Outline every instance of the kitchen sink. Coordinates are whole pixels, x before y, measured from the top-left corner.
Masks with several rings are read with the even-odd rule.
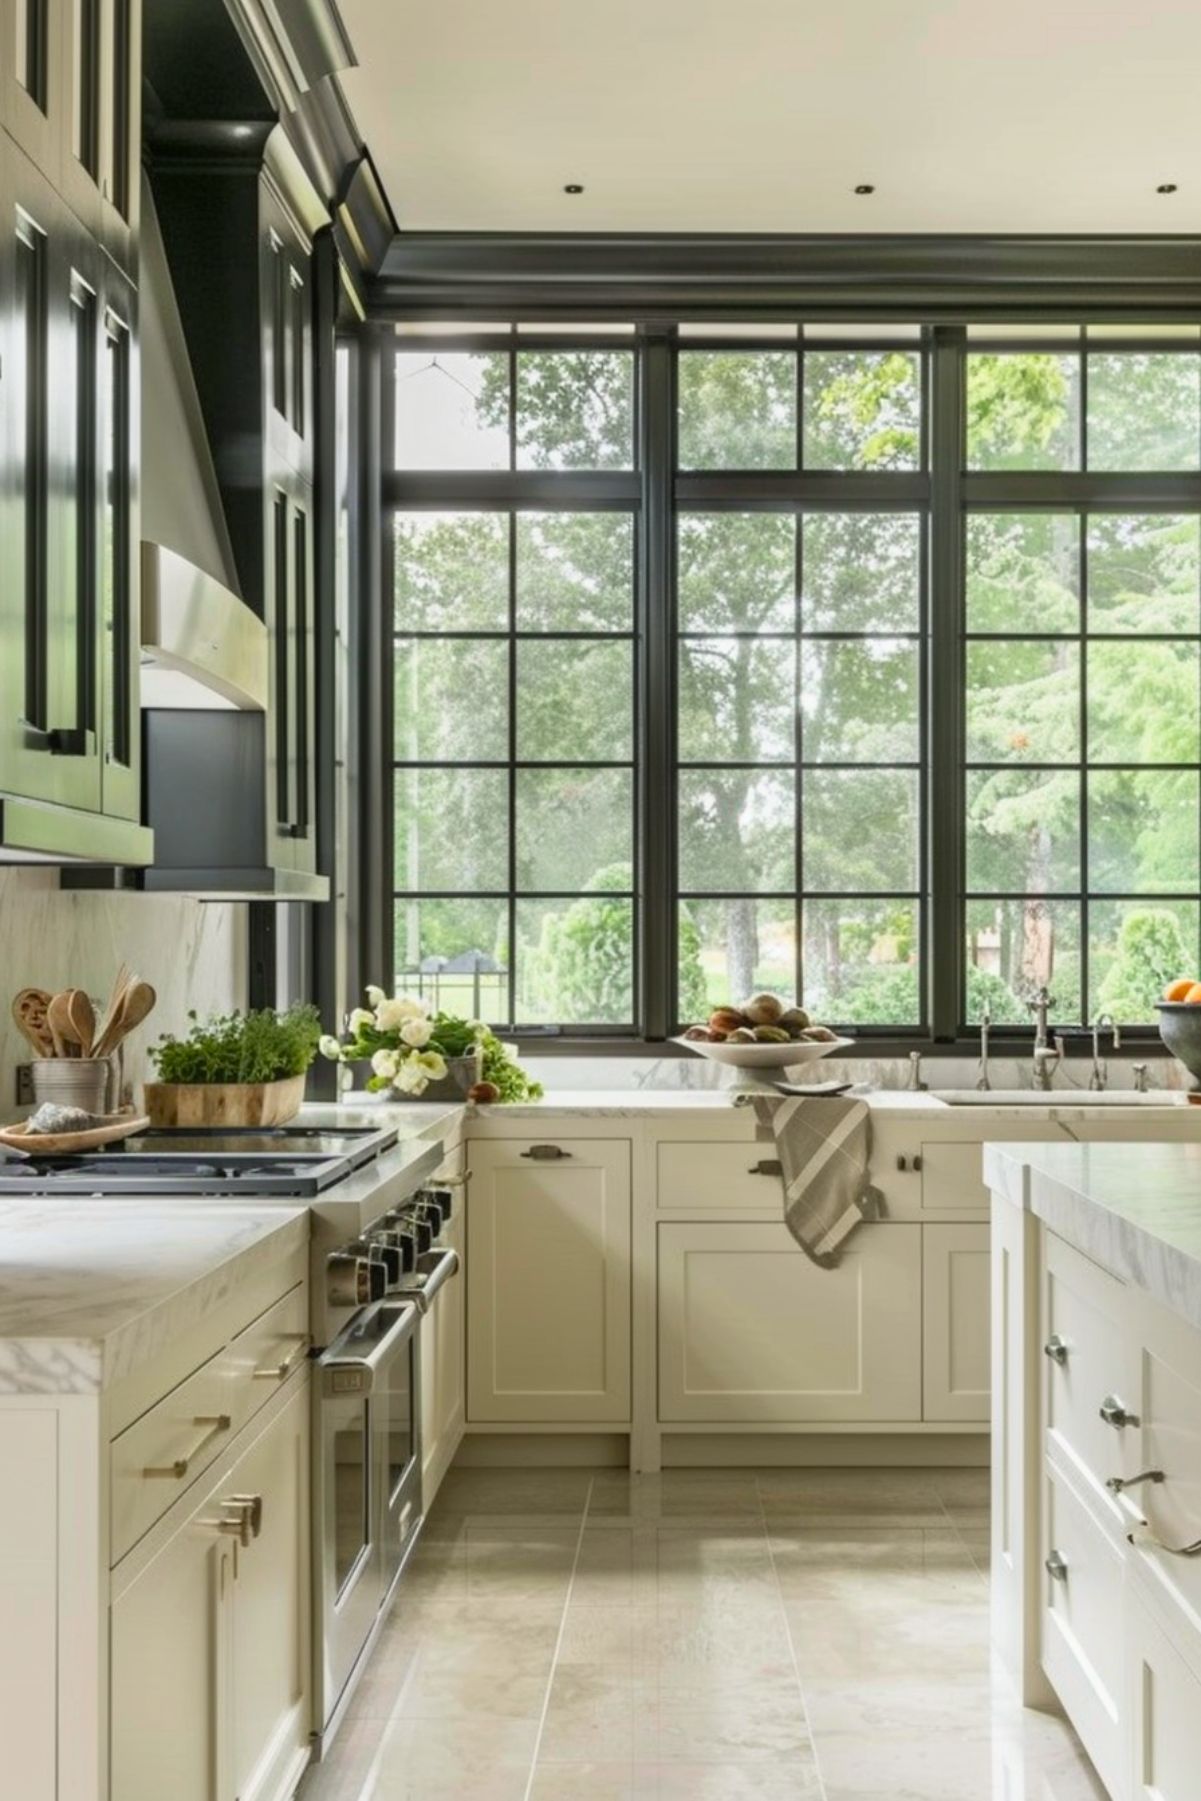
[[[1115,1107],[1177,1107],[1187,1104],[1185,1094],[1173,1091],[1139,1092],[1132,1090],[1055,1090],[1049,1091],[996,1089],[984,1092],[972,1090],[930,1090],[930,1097],[951,1106],[987,1106],[1020,1107],[1032,1109]]]

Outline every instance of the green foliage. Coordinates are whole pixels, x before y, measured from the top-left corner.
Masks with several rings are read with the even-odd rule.
[[[149,1052],[162,1082],[175,1084],[266,1083],[304,1074],[314,1060],[320,1035],[319,1014],[314,1006],[299,1003],[281,1014],[268,1009],[218,1016],[202,1024],[194,1010],[187,1015],[193,1023],[185,1039],[164,1033]]]
[[[678,931],[678,1006],[681,1019],[687,1022],[701,1022],[711,1010],[707,983],[701,959],[702,940],[692,911],[687,902],[682,902],[680,908]]]
[[[1177,915],[1163,909],[1150,909],[1127,912],[1119,930],[1116,957],[1102,983],[1099,996],[1101,1008],[1120,1020],[1154,1019],[1154,1004],[1162,999],[1164,986],[1191,970],[1195,960],[1185,948]]]
[[[632,871],[628,864],[616,864],[598,870],[585,897],[545,913],[539,942],[527,952],[526,982],[538,1008],[538,1017],[592,1024],[626,1022],[632,1019],[631,902],[620,893],[631,887]]]

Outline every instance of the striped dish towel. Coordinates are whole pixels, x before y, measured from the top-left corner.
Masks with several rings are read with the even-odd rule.
[[[885,1200],[868,1179],[870,1148],[870,1110],[865,1100],[840,1097],[773,1098],[756,1096],[754,1102],[759,1140],[775,1140],[784,1191],[785,1220],[790,1232],[813,1261],[826,1269],[838,1266],[840,1247],[859,1223],[883,1217]]]

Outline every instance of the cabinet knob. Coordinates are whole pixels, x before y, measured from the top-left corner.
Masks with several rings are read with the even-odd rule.
[[[573,1154],[554,1144],[536,1144],[521,1152],[520,1157],[538,1161],[555,1161],[570,1158]]]
[[[923,1162],[922,1157],[919,1153],[909,1157],[902,1154],[897,1156],[896,1164],[898,1171],[904,1173],[909,1171],[918,1172],[922,1170]]]
[[[1140,1417],[1128,1411],[1120,1400],[1115,1395],[1109,1395],[1103,1401],[1099,1409],[1099,1416],[1107,1424],[1117,1429],[1123,1429],[1128,1426],[1137,1427],[1140,1423]]]
[[[1052,1549],[1043,1563],[1048,1575],[1054,1580],[1062,1582],[1067,1581],[1068,1569],[1067,1562],[1057,1550]]]
[[[1044,1354],[1053,1362],[1061,1366],[1065,1365],[1068,1359],[1068,1345],[1060,1335],[1054,1334],[1044,1345]]]
[[[779,1159],[763,1159],[748,1168],[748,1173],[757,1176],[771,1176],[780,1177],[782,1173],[782,1165]]]

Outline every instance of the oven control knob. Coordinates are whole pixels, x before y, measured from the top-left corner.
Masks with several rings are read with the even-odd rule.
[[[382,1265],[373,1265],[368,1259],[343,1252],[331,1255],[327,1260],[327,1295],[330,1305],[360,1307],[382,1296],[385,1273]],[[380,1294],[374,1293],[373,1270],[379,1270]]]
[[[400,1249],[403,1273],[408,1273],[414,1270],[418,1253],[416,1225],[399,1213],[386,1215],[386,1224],[377,1232],[382,1241],[395,1244]]]
[[[400,1246],[392,1241],[393,1235],[380,1232],[373,1232],[370,1237],[373,1258],[383,1263],[386,1273],[387,1286],[392,1287],[399,1283],[404,1267],[404,1261]]]
[[[415,1240],[418,1256],[430,1250],[435,1234],[433,1224],[422,1209],[414,1207],[406,1210],[404,1230],[411,1232]]]
[[[369,1297],[372,1302],[383,1299],[387,1291],[388,1281],[388,1271],[386,1265],[380,1260],[369,1260],[367,1264],[369,1293]]]
[[[449,1221],[452,1215],[453,1205],[452,1193],[449,1189],[433,1188],[425,1192],[425,1197],[438,1207],[443,1225]]]

